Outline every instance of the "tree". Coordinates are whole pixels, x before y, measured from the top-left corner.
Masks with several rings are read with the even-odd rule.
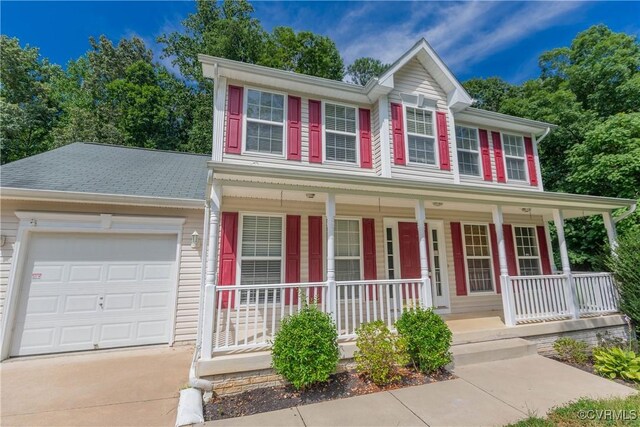
[[[383,63],[380,60],[368,57],[363,57],[355,60],[352,64],[347,67],[347,73],[353,82],[362,86],[366,85],[371,78],[378,77],[384,73],[391,65]]]
[[[502,102],[515,95],[516,87],[510,84],[499,77],[490,77],[485,79],[479,78],[474,78],[466,81],[463,85],[474,100],[473,106],[479,108],[492,111],[500,111]]]

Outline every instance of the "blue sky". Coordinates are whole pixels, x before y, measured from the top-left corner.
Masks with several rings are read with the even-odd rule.
[[[516,84],[537,75],[537,58],[540,53],[551,48],[568,45],[576,33],[594,24],[603,23],[615,30],[640,35],[640,2],[349,2],[289,2],[255,1],[256,16],[268,30],[279,25],[290,26],[297,30],[309,30],[329,36],[336,42],[347,64],[362,56],[372,56],[390,63],[421,37],[426,37],[461,81],[475,77],[499,76]],[[155,38],[162,33],[181,29],[181,22],[194,8],[192,1],[104,1],[100,2],[18,1],[1,2],[1,32],[41,49],[41,54],[53,62],[63,64],[88,50],[88,37],[104,34],[114,40],[135,35],[145,38],[158,56],[162,48],[155,43]]]

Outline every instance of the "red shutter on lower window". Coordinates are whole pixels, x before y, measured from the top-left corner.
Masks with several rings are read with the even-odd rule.
[[[308,247],[309,265],[308,269],[309,274],[308,278],[309,282],[321,282],[324,280],[323,265],[323,221],[322,216],[308,216]],[[322,294],[322,288],[309,288],[309,295],[312,300],[317,298],[320,303],[321,302]]]
[[[541,226],[537,226],[536,229],[538,241],[539,251],[541,263],[542,273],[546,275],[552,274],[551,261],[550,253],[549,253],[547,240],[546,235],[545,227]]]
[[[479,129],[479,134],[480,150],[482,162],[483,176],[485,181],[492,181],[491,161],[487,130],[483,129]]]
[[[288,96],[287,123],[287,160],[301,160],[301,97]]]
[[[365,280],[377,280],[376,257],[375,234],[375,224],[374,219],[368,218],[362,218],[363,240],[363,258],[364,274],[363,276]]]
[[[495,288],[497,293],[501,293],[500,273],[499,252],[495,224],[489,224],[492,259],[494,274],[494,278]]]
[[[513,233],[511,225],[507,224],[503,224],[503,233],[505,242],[505,246],[507,261],[508,272],[510,276],[518,276],[518,271],[516,254],[514,244]]]
[[[286,232],[285,283],[300,283],[300,243],[301,221],[300,215],[286,215]],[[297,304],[298,293],[296,289],[287,289],[285,292],[285,304]]]
[[[451,231],[453,255],[456,286],[456,295],[461,296],[467,295],[465,264],[462,234],[461,224],[458,222],[451,222]]]
[[[359,121],[360,143],[360,164],[361,168],[372,168],[372,157],[371,134],[370,109],[359,109]]]
[[[497,180],[500,183],[506,183],[506,178],[505,167],[500,133],[495,131],[491,133],[493,145],[495,166],[496,170]]]
[[[221,216],[221,229],[219,255],[219,272],[217,286],[236,285],[236,269],[237,247],[238,221],[238,212],[223,212]],[[233,299],[230,292],[221,292],[221,304],[224,309],[234,304]]]
[[[316,100],[308,100],[309,128],[309,162],[316,163],[322,163],[322,125],[321,102]]]
[[[528,169],[529,174],[530,186],[538,186],[538,182],[536,165],[534,152],[532,138],[528,137],[524,137],[524,141],[525,151]]]
[[[449,140],[448,136],[447,115],[445,112],[436,112],[436,122],[437,128],[438,144],[440,164],[440,169],[445,170],[451,170],[450,156],[449,151]]]
[[[392,132],[393,138],[394,160],[394,164],[399,165],[405,165],[406,161],[404,135],[404,129],[403,108],[401,104],[391,103]]]
[[[228,88],[228,96],[226,140],[225,149],[226,153],[232,153],[237,154],[241,153],[242,139],[243,115],[243,87],[233,86],[229,85]]]

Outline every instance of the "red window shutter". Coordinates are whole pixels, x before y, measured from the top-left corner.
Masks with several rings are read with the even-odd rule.
[[[241,153],[243,118],[243,87],[231,86],[231,84],[228,88],[227,128],[226,131],[226,153]]]
[[[454,265],[456,284],[456,295],[461,296],[467,295],[465,264],[463,245],[461,224],[458,222],[451,222],[452,247],[453,251]]]
[[[238,221],[238,212],[223,212],[221,216],[221,230],[219,254],[219,270],[218,285],[222,286],[227,285],[236,285],[236,269],[237,247]],[[222,299],[221,304],[223,308],[233,305],[233,298],[229,298],[229,293],[222,293]]]
[[[376,258],[375,235],[375,224],[374,219],[368,218],[362,218],[363,238],[363,250],[364,280],[377,280]]]
[[[524,137],[524,142],[526,157],[528,168],[530,184],[532,186],[538,186],[538,182],[536,166],[532,139],[529,137]]]
[[[321,103],[320,101],[312,100],[308,100],[309,118],[309,162],[316,163],[322,163],[322,126]]]
[[[321,282],[324,280],[323,267],[323,221],[321,216],[308,216],[308,247],[309,265],[308,269],[309,277],[309,282]],[[322,295],[322,288],[313,288],[309,290],[309,295],[312,300],[317,298],[320,303]]]
[[[541,263],[542,272],[546,275],[552,274],[551,261],[545,229],[543,226],[537,226],[536,229],[538,239],[538,243]]]
[[[495,288],[497,293],[501,293],[500,272],[499,254],[497,238],[495,224],[489,224],[490,236],[491,249],[492,253],[492,258],[494,274]]]
[[[361,168],[372,168],[372,158],[371,135],[370,110],[366,109],[359,109],[359,120],[360,142],[360,162]]]
[[[518,276],[518,271],[517,262],[514,244],[513,234],[511,225],[507,224],[503,224],[503,234],[504,236],[507,261],[508,272],[510,276]]]
[[[391,103],[392,128],[394,155],[394,163],[397,165],[405,165],[406,163],[404,135],[404,131],[403,108],[401,104]]]
[[[506,183],[506,178],[505,167],[503,153],[501,141],[501,136],[499,132],[491,132],[494,154],[495,165],[496,169],[497,181],[501,183]]]
[[[300,243],[301,217],[298,215],[286,215],[286,241],[285,274],[285,283],[300,283]],[[296,289],[287,289],[285,292],[285,304],[297,304],[298,293]]]
[[[440,163],[440,169],[445,170],[451,170],[450,158],[449,149],[449,143],[447,121],[447,114],[444,112],[436,112],[436,121],[437,127],[438,143]]]
[[[492,177],[491,164],[490,154],[487,130],[479,129],[479,136],[480,148],[482,163],[483,175],[485,181],[492,181]]]
[[[301,97],[288,96],[287,125],[287,145],[288,149],[287,158],[290,160],[301,160]]]

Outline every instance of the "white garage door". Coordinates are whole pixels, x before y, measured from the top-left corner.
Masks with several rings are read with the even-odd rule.
[[[12,355],[26,355],[161,343],[167,343],[170,337],[176,262],[176,235],[34,234],[29,242],[28,257],[22,280],[19,309],[17,313],[11,351]]]

